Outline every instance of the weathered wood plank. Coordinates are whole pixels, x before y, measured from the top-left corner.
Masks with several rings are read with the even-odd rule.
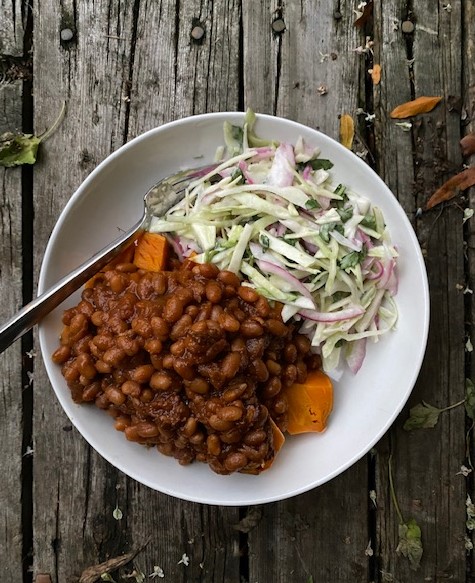
[[[244,51],[244,102],[262,113],[274,113],[320,129],[338,140],[340,113],[356,114],[361,82],[359,56],[352,50],[363,42],[353,25],[354,14],[350,5],[340,7],[341,18],[334,19],[334,5],[324,1],[281,2],[267,1],[260,3],[243,1]],[[341,476],[316,490],[290,500],[264,507],[262,520],[249,535],[249,581],[307,581],[311,575],[314,581],[364,581],[369,577],[368,557],[364,554],[369,540],[367,524],[368,489],[366,460],[362,460]],[[271,27],[274,20],[283,20],[286,29],[279,34]]]
[[[34,5],[34,71],[35,129],[40,132],[50,125],[57,116],[64,100],[67,105],[66,115],[58,130],[45,144],[34,174],[34,250],[35,272],[38,272],[47,240],[61,209],[86,175],[106,156],[123,143],[126,116],[132,29],[132,8],[128,5],[104,2],[62,2],[49,1]],[[85,568],[130,549],[121,525],[111,517],[116,501],[116,484],[121,487],[120,493],[126,492],[125,477],[100,458],[71,426],[54,395],[39,357],[36,361],[34,387],[35,401],[34,414],[34,573],[50,573],[54,583],[73,580]],[[60,40],[60,30],[72,30],[73,38],[68,42]]]
[[[0,579],[13,580],[22,570],[22,520],[21,487],[22,459],[22,365],[21,343],[17,342],[0,356],[0,439],[2,446],[0,453],[0,543],[0,556],[9,559],[0,561]],[[0,168],[0,295],[2,299],[0,307],[0,321],[5,321],[13,315],[22,304],[22,255],[21,222],[22,211],[21,170]],[[0,133],[21,128],[21,82],[16,82],[0,87]]]
[[[446,101],[431,113],[414,118],[410,132],[405,133],[388,115],[392,108],[414,96],[428,95],[461,96],[461,2],[451,2],[451,11],[445,10],[442,1],[430,7],[428,3],[413,5],[413,13],[408,12],[406,1],[395,2],[391,9],[378,0],[375,4],[376,59],[380,59],[383,73],[381,84],[375,91],[376,112],[378,121],[376,147],[381,174],[398,197],[415,226],[426,258],[432,301],[430,334],[426,359],[409,405],[424,400],[441,408],[464,397],[464,299],[457,287],[464,279],[462,217],[459,209],[437,210],[415,219],[416,208],[424,206],[430,195],[460,163],[459,144],[460,116],[450,111]],[[463,407],[442,416],[436,428],[408,433],[401,429],[409,411],[407,406],[387,440],[380,446],[377,466],[379,565],[385,576],[404,581],[415,580],[408,561],[396,554],[398,517],[390,497],[388,483],[388,455],[392,453],[395,487],[404,520],[415,517],[421,527],[424,552],[418,579],[436,581],[450,579],[462,581],[465,577],[465,478],[457,473],[465,459]],[[400,24],[409,18],[417,23],[413,35],[403,35]]]
[[[0,452],[0,548],[0,580],[15,580],[21,577],[23,566],[22,505],[21,479],[23,454],[22,407],[22,360],[21,343],[17,342],[0,356],[0,441],[2,445]],[[4,321],[11,317],[22,305],[22,192],[21,168],[10,169],[0,168],[0,296],[2,300],[0,307],[0,321]],[[0,0],[0,135],[7,131],[22,131],[22,80],[14,78],[9,57],[20,57],[23,53],[23,31],[19,6],[5,0]]]
[[[475,18],[475,0],[470,0],[464,4],[463,19],[462,23],[465,33],[464,37],[462,69],[464,86],[463,88],[461,114],[465,125],[464,134],[475,133],[475,33],[472,24]],[[466,275],[466,280],[462,285],[473,288],[475,277],[475,227],[472,219],[466,222],[465,226],[466,232],[468,264],[468,271]],[[469,571],[470,581],[475,581],[475,565],[473,561],[473,546],[470,550],[470,543],[473,544],[473,532],[467,531],[467,554],[470,558],[469,563]],[[473,324],[475,320],[475,305],[472,299],[472,295],[467,293],[469,307],[470,325],[468,330],[473,338],[474,334]],[[473,355],[467,355],[467,368],[470,372],[470,379],[475,380],[475,373]],[[468,478],[467,491],[473,501],[475,496],[473,479]],[[475,209],[475,192],[472,188],[468,197],[468,206]],[[473,460],[474,443],[475,437],[471,434],[470,447]],[[475,157],[472,153],[468,160],[471,165],[475,165]]]

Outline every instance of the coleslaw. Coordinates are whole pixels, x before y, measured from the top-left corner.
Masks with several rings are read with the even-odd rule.
[[[324,370],[336,378],[341,374],[344,360],[355,375],[365,359],[367,340],[378,341],[379,337],[395,327],[399,313],[394,298],[397,292],[397,251],[390,239],[382,212],[366,198],[334,180],[331,161],[320,157],[320,150],[307,144],[300,138],[295,145],[263,140],[254,133],[255,114],[248,109],[242,128],[225,122],[224,133],[226,147],[218,148],[218,166],[192,182],[185,192],[184,198],[163,217],[154,217],[149,231],[165,234],[180,259],[191,258],[197,262],[212,262],[222,270],[232,271],[243,279],[243,284],[253,288],[270,300],[282,304],[282,317],[285,322],[292,320],[299,326],[299,331],[310,338],[314,351],[321,354]]]

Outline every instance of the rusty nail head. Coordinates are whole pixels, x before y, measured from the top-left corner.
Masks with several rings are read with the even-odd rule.
[[[200,26],[196,26],[192,29],[191,34],[192,38],[196,40],[201,40],[203,37],[205,32],[203,28]]]
[[[414,32],[415,27],[413,22],[409,20],[407,20],[403,22],[401,28],[402,28],[402,32],[406,34],[410,34]]]
[[[273,32],[279,33],[283,32],[285,29],[285,23],[283,19],[279,18],[275,20],[274,20],[272,24],[272,29],[275,31]]]

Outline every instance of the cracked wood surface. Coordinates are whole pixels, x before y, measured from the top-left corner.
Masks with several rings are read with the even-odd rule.
[[[1,356],[0,439],[0,575],[2,580],[31,582],[38,573],[49,573],[53,583],[76,583],[84,568],[149,544],[115,579],[120,582],[134,568],[149,575],[156,564],[164,568],[165,581],[238,582],[367,582],[475,581],[471,552],[466,552],[465,498],[473,493],[473,477],[457,475],[465,459],[465,432],[469,425],[461,407],[442,415],[436,429],[407,433],[402,428],[410,407],[422,399],[440,407],[463,399],[465,373],[470,363],[463,350],[471,319],[471,295],[458,288],[470,284],[473,262],[472,220],[462,226],[462,200],[416,217],[416,212],[442,182],[461,167],[458,142],[463,132],[474,131],[475,102],[474,37],[475,0],[432,1],[374,0],[373,16],[361,30],[353,26],[357,2],[314,0],[139,0],[117,3],[103,0],[23,1],[0,0],[0,54],[3,67],[26,60],[23,25],[29,10],[33,10],[33,103],[29,102],[20,78],[0,83],[0,129],[20,129],[34,112],[34,129],[40,134],[56,117],[64,101],[68,111],[58,131],[46,143],[33,173],[33,189],[26,170],[2,170],[1,316],[6,319],[19,305],[37,275],[50,231],[71,194],[98,163],[125,142],[156,125],[190,114],[253,107],[256,111],[289,117],[338,138],[339,114],[350,113],[357,123],[356,152],[372,149],[367,157],[401,202],[415,228],[425,253],[431,286],[432,318],[428,354],[410,403],[372,453],[330,483],[290,500],[249,509],[209,507],[180,501],[152,491],[122,475],[94,452],[74,429],[56,401],[39,356],[34,362],[33,389],[22,389],[29,366],[18,343]],[[391,454],[399,504],[405,519],[416,518],[422,530],[424,553],[419,572],[411,572],[407,559],[398,555],[398,519],[389,491],[387,468]],[[446,99],[431,113],[416,117],[407,133],[388,117],[392,107],[419,95],[441,95]],[[382,65],[381,83],[373,88],[368,71],[373,62],[370,54],[357,54],[367,35],[375,38],[374,62]],[[30,457],[22,458],[33,421],[33,477],[29,476]],[[234,526],[249,513],[250,533],[239,532]],[[191,40],[190,32],[198,23],[206,32],[199,42]],[[71,42],[60,41],[60,30],[67,28],[74,32]],[[410,36],[400,30],[405,19],[416,23]],[[272,23],[279,18],[285,23],[282,33],[273,32]],[[33,248],[26,232],[34,211]],[[374,125],[365,121],[359,110],[376,114]],[[179,562],[184,552],[191,558],[188,568]],[[124,513],[120,521],[112,517],[116,506]],[[375,505],[368,497],[373,488],[377,496]],[[34,272],[27,265],[33,254]]]

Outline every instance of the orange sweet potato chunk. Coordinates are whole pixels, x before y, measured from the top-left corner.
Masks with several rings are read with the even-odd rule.
[[[314,371],[309,374],[305,383],[301,384],[296,383],[286,390],[286,394],[288,401],[288,425],[287,430],[290,435],[314,431],[321,432],[326,428],[328,418],[333,408],[333,386],[329,377],[321,371]]]
[[[162,271],[165,269],[168,256],[168,243],[164,236],[159,234],[145,232],[139,240],[136,247],[133,262],[138,268],[156,272]]]

